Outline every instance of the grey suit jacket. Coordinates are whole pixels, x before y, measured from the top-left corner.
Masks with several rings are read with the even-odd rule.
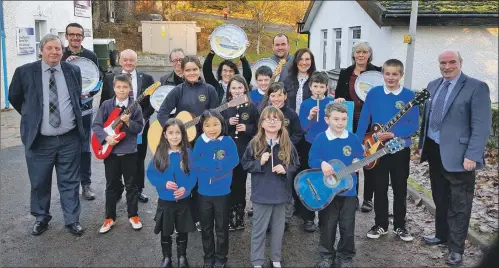
[[[476,169],[482,168],[484,161],[484,152],[487,141],[491,131],[491,103],[489,89],[487,84],[479,80],[469,77],[462,73],[453,90],[450,95],[445,107],[440,132],[440,149],[441,159],[444,169],[449,172],[461,172],[465,171],[463,165],[464,158],[477,162]],[[424,109],[424,115],[419,138],[419,148],[422,149],[421,162],[426,161],[427,157],[424,147],[427,132],[432,99],[444,79],[440,78],[429,83],[427,88],[432,97],[426,103]]]

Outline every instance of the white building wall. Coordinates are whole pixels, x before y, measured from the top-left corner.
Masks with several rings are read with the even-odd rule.
[[[78,17],[74,16],[74,1],[2,1],[4,10],[4,17],[6,41],[6,53],[7,65],[8,83],[9,85],[16,68],[24,64],[37,60],[38,53],[27,55],[17,55],[16,32],[17,27],[30,27],[35,28],[35,20],[41,20],[46,22],[45,32],[42,36],[49,33],[55,34],[60,36],[66,47],[67,41],[64,36],[66,25],[73,22],[79,23],[86,29],[92,30],[92,18]],[[88,49],[93,50],[93,32],[91,37],[85,37],[82,45]],[[3,68],[1,68],[1,107],[5,108],[5,101],[3,79]]]
[[[497,29],[489,31],[484,27],[453,27],[443,26],[437,27],[419,26],[417,30],[412,87],[419,89],[426,87],[428,82],[441,76],[438,64],[438,54],[447,47],[459,50],[464,60],[463,65],[463,72],[470,76],[480,79],[488,84],[491,92],[491,98],[493,102],[498,102],[498,42]],[[403,36],[408,34],[408,27],[378,27],[356,1],[324,1],[310,28],[310,48],[314,54],[318,70],[322,69],[322,60],[321,49],[322,41],[321,30],[328,29],[328,40],[327,71],[334,68],[334,36],[333,28],[342,28],[341,68],[345,68],[351,65],[351,36],[350,27],[361,26],[361,39],[370,43],[373,49],[373,65],[381,66],[386,59],[397,58],[405,64],[407,52],[407,44],[403,43]]]

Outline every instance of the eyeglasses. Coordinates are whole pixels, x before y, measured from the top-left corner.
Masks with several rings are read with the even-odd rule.
[[[84,36],[81,34],[76,34],[70,33],[72,34],[66,34],[70,37],[73,38],[76,37],[81,38]]]
[[[272,123],[272,124],[274,123],[281,122],[281,120],[277,118],[267,118],[263,120],[267,123]]]
[[[183,60],[183,58],[181,58],[177,59],[171,60],[171,63],[181,63]]]

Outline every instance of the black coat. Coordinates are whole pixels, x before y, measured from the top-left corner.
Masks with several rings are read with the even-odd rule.
[[[352,99],[349,92],[349,85],[350,77],[352,74],[355,68],[355,64],[354,64],[345,69],[341,69],[335,92],[335,99],[339,98],[343,98],[347,101],[352,101]],[[366,67],[366,71],[380,71],[381,73],[381,67],[378,67],[369,63]]]

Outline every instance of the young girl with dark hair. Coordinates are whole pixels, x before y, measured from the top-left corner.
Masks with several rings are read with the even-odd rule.
[[[234,139],[237,147],[239,158],[241,158],[248,144],[255,133],[255,129],[258,118],[258,112],[254,104],[250,102],[236,107],[232,107],[222,112],[228,127],[228,135]],[[233,178],[231,186],[231,193],[230,202],[231,206],[229,212],[229,231],[245,229],[244,218],[244,212],[246,205],[246,183],[247,173],[243,170],[241,165],[237,165],[233,172]],[[248,99],[249,88],[244,78],[237,75],[228,82],[227,101],[247,95]]]
[[[172,234],[176,229],[177,235],[176,241],[177,247],[178,267],[189,267],[186,256],[188,233],[196,230],[194,221],[192,218],[189,203],[190,192],[196,183],[197,178],[197,174],[192,166],[191,152],[185,128],[182,122],[178,119],[173,118],[168,120],[163,128],[161,138],[153,159],[150,164],[147,171],[147,176],[151,184],[156,187],[158,194],[158,201],[157,210],[155,218],[156,223],[154,231],[157,234],[161,233],[161,243],[163,255],[163,260],[160,267],[168,268],[172,268]]]
[[[198,184],[199,202],[198,204],[201,226],[202,241],[204,253],[204,267],[224,267],[227,261],[229,245],[228,235],[229,229],[229,198],[231,190],[232,172],[239,162],[239,158],[236,145],[230,136],[225,136],[226,131],[225,122],[221,114],[214,110],[207,110],[200,116],[200,124],[203,129],[203,133],[196,141],[193,154],[193,164],[198,170]],[[214,228],[216,235],[216,248],[215,245]]]

